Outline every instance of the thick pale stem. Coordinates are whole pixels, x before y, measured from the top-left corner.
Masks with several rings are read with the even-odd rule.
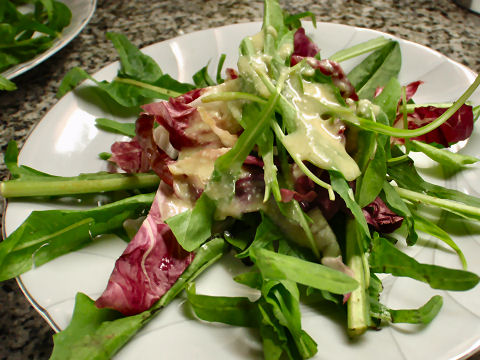
[[[355,221],[352,219],[347,222],[346,235],[346,247],[347,265],[354,273],[354,278],[359,284],[358,288],[352,291],[347,303],[347,309],[348,333],[351,337],[355,337],[364,333],[368,328],[370,322],[369,309],[369,305],[367,297],[367,293],[369,274],[368,267],[365,266],[366,262],[365,254],[360,248],[358,242],[358,233]]]
[[[159,184],[160,180],[158,176],[153,174],[137,174],[135,175],[129,175],[107,179],[87,179],[55,180],[42,181],[14,180],[6,181],[0,183],[0,195],[5,198],[43,196],[52,196],[71,195],[123,190],[149,187],[154,186]]]

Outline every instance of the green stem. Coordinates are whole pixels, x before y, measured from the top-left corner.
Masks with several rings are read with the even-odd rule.
[[[152,85],[150,84],[127,78],[123,78],[117,77],[114,80],[114,81],[131,85],[151,90],[158,93],[171,97],[177,97],[181,95],[182,95],[182,93]]]
[[[222,101],[243,100],[247,100],[260,103],[265,105],[268,101],[264,99],[259,96],[253,94],[242,92],[220,92],[222,93],[217,93],[204,96],[201,98],[202,102],[207,103],[217,101]]]
[[[422,203],[438,207],[452,212],[460,215],[468,217],[473,219],[480,220],[480,208],[472,206],[459,202],[447,199],[443,199],[420,193],[416,192],[406,189],[395,186],[394,188],[401,197],[410,201],[418,203]]]
[[[333,61],[340,62],[353,58],[368,52],[376,50],[382,47],[388,43],[392,40],[381,37],[379,37],[353,46],[347,49],[341,50],[330,56],[329,59]]]
[[[387,135],[397,137],[402,137],[407,138],[421,136],[437,128],[449,119],[468,99],[480,84],[480,76],[477,76],[475,80],[464,93],[460,96],[458,100],[453,103],[453,105],[434,121],[420,128],[410,130],[408,129],[400,129],[392,127],[366,119],[357,117],[358,122],[357,125],[363,128]],[[347,118],[346,120],[353,123],[355,126],[355,122]]]
[[[55,196],[94,193],[101,192],[123,190],[149,187],[157,185],[160,180],[157,175],[151,174],[143,174],[127,175],[119,177],[117,173],[116,176],[110,179],[79,179],[73,178],[70,180],[61,179],[63,180],[35,180],[31,181],[25,180],[11,180],[0,183],[0,195],[5,198],[41,196]]]
[[[347,303],[347,311],[348,333],[351,337],[355,337],[364,333],[367,329],[370,322],[367,293],[369,274],[369,268],[365,266],[366,262],[366,255],[361,250],[358,241],[358,234],[355,220],[351,219],[347,221],[346,232],[346,249],[347,265],[354,273],[354,278],[359,284],[358,288],[352,291]]]

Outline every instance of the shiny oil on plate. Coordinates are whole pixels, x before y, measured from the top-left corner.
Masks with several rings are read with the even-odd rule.
[[[466,358],[480,347],[480,285],[468,292],[449,292],[430,289],[426,284],[409,279],[386,276],[382,302],[392,308],[418,308],[436,293],[444,297],[444,305],[438,317],[428,326],[408,325],[389,325],[378,331],[370,331],[358,340],[352,341],[347,337],[344,317],[331,307],[303,306],[303,327],[318,344],[318,359],[427,359],[445,360]],[[111,117],[112,106],[99,99],[90,98],[80,89],[67,95],[57,103],[37,126],[24,145],[19,158],[20,163],[49,173],[72,177],[80,173],[106,170],[106,163],[98,159],[98,153],[108,151],[112,143],[123,137],[98,130],[93,123],[96,117]],[[130,341],[117,355],[116,359],[135,359],[141,354],[142,359],[168,358],[173,359],[262,359],[261,343],[253,330],[203,322],[193,319],[183,299],[179,298],[165,309]],[[105,236],[92,245],[54,260],[19,277],[19,282],[30,301],[56,330],[65,328],[70,321],[76,293],[83,292],[95,299],[103,292],[116,259],[127,245],[115,236]],[[149,46],[143,50],[155,59],[165,72],[181,81],[191,82],[191,76],[208,62],[216,64],[220,54],[227,54],[226,67],[235,67],[240,40],[259,31],[261,23],[247,23],[201,31]],[[474,80],[476,74],[467,68],[426,47],[399,39],[404,63],[398,80],[403,84],[418,80],[424,81],[415,97],[416,102],[443,102],[455,100]],[[197,293],[212,295],[257,297],[255,292],[234,282],[231,277],[247,269],[228,256],[203,274],[197,281]],[[375,31],[336,24],[318,23],[316,29],[306,23],[307,33],[320,45],[322,57],[327,57],[339,50],[378,36],[391,36]],[[404,249],[420,261],[458,268],[462,267],[456,255],[427,236],[421,241],[429,246]],[[6,233],[10,234],[33,210],[72,208],[72,203],[41,203],[15,200],[8,203],[5,216]],[[465,254],[471,271],[480,274],[478,227],[459,222],[455,239]],[[473,185],[480,177],[480,168],[473,167],[463,174],[445,180],[436,176],[431,163],[422,163],[423,171],[430,181],[457,188],[469,194],[480,196],[478,186]],[[480,153],[480,133],[476,130],[462,152],[475,155]],[[115,63],[106,67],[94,76],[100,80],[114,78],[119,65]],[[114,119],[133,122],[134,118],[117,112]],[[358,58],[342,64],[347,71],[362,59]],[[471,99],[475,104],[480,104],[480,94],[478,90]]]

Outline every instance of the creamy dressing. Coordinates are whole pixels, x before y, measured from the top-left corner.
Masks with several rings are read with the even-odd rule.
[[[286,97],[290,99],[297,111],[297,129],[292,133],[287,135],[284,139],[284,143],[290,154],[303,161],[308,161],[321,168],[340,171],[348,181],[353,180],[360,175],[360,171],[356,163],[347,152],[344,145],[344,139],[341,134],[345,125],[340,121],[330,119],[324,120],[321,116],[329,111],[327,105],[339,105],[333,93],[328,85],[303,81],[303,93],[301,94],[294,89],[290,81],[287,81],[287,85],[284,93]]]
[[[186,176],[191,184],[198,189],[204,189],[209,180],[214,169],[214,164],[217,158],[226,153],[230,148],[210,148],[206,149],[193,151],[186,155],[182,150],[182,158],[172,164],[168,165],[170,171],[173,176]]]

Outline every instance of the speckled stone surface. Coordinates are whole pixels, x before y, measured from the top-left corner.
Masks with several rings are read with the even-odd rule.
[[[80,66],[92,74],[117,58],[111,45],[105,38],[105,32],[114,31],[123,33],[137,45],[141,47],[193,31],[227,24],[260,20],[262,16],[262,2],[249,0],[179,0],[175,1],[123,0],[99,0],[95,14],[84,30],[65,48],[45,62],[15,79],[19,90],[10,93],[0,92],[0,146],[3,153],[9,140],[15,139],[21,146],[30,131],[56,102],[55,93],[64,74],[74,66]],[[332,22],[376,29],[431,47],[478,72],[480,71],[480,17],[457,6],[454,2],[447,0],[366,0],[334,1],[318,0],[282,1],[284,7],[291,12],[312,11],[319,21]],[[53,332],[46,323],[26,301],[14,280],[0,283],[0,359],[47,359],[51,353]],[[0,178],[7,175],[3,161],[0,165]]]

